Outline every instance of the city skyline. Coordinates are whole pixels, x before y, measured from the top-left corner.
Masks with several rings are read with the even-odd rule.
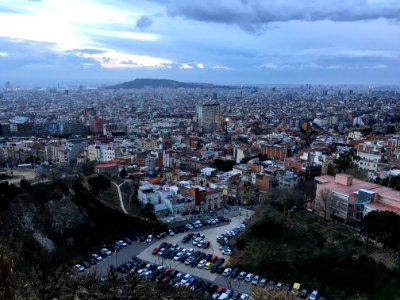
[[[400,72],[400,40],[395,36],[400,36],[400,3],[393,1],[377,1],[355,0],[337,4],[333,1],[290,1],[276,1],[268,2],[251,0],[210,2],[162,1],[85,1],[71,0],[67,4],[52,0],[34,1],[5,1],[0,6],[0,82],[10,82],[14,86],[30,87],[34,86],[114,84],[139,78],[166,78],[189,82],[207,82],[221,84],[276,84],[280,83],[345,84],[383,84],[398,85]]]

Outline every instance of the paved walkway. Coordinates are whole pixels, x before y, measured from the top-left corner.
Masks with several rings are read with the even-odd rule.
[[[114,182],[112,182],[117,188],[119,198],[120,202],[120,206],[122,210],[125,214],[129,214],[128,213],[125,208],[124,205],[122,197],[122,194],[120,188],[125,182],[125,181],[123,182],[122,183],[118,185]]]

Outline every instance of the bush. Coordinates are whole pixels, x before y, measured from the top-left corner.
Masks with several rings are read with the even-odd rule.
[[[102,175],[98,175],[97,177],[93,177],[89,178],[88,182],[94,190],[105,190],[109,188],[110,188],[111,184],[110,180],[109,180]]]

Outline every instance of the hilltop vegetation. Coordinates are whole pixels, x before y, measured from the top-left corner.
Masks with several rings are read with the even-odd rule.
[[[215,87],[213,88],[219,87],[212,84],[204,83],[194,83],[182,82],[166,79],[135,79],[135,80],[118,84],[114,86],[108,87],[114,89],[139,89],[147,87],[156,88],[208,88]],[[230,87],[224,86],[225,89]]]
[[[400,269],[398,265],[393,269],[389,269],[385,266],[376,262],[370,257],[359,253],[354,250],[362,243],[352,237],[347,238],[339,245],[335,240],[341,235],[331,236],[322,230],[312,222],[303,222],[294,216],[289,216],[266,204],[256,216],[250,227],[241,235],[236,238],[234,242],[238,251],[234,252],[231,263],[241,269],[263,276],[269,280],[289,282],[300,282],[310,289],[319,289],[322,295],[330,299],[347,299],[360,295],[373,299],[391,299],[395,295],[400,296]]]
[[[50,183],[42,183],[31,185],[26,181],[22,181],[19,188],[6,182],[0,183],[0,214],[1,236],[7,238],[11,236],[13,240],[24,241],[32,239],[48,250],[55,249],[69,253],[70,257],[82,255],[94,248],[111,241],[134,230],[147,232],[160,226],[157,222],[143,220],[135,216],[127,215],[108,205],[104,199],[99,199],[103,194],[110,195],[114,193],[108,180],[102,176],[85,178],[73,180],[60,180]]]

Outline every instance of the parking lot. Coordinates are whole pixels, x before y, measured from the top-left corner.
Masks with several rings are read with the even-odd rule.
[[[209,227],[197,229],[194,231],[199,231],[205,235],[205,240],[210,242],[210,247],[206,249],[198,248],[192,245],[191,241],[185,244],[180,243],[182,239],[187,233],[176,234],[173,236],[169,236],[161,240],[158,240],[150,244],[148,248],[139,253],[138,257],[144,260],[170,267],[179,271],[192,274],[206,280],[215,281],[218,275],[207,270],[195,268],[189,266],[171,259],[163,259],[157,255],[152,255],[152,249],[159,246],[163,242],[174,244],[177,244],[182,247],[191,248],[197,250],[201,249],[203,252],[225,258],[225,265],[228,265],[229,256],[222,255],[219,249],[219,245],[216,240],[216,237],[225,231],[237,226],[241,224],[244,218],[240,216],[238,216],[231,219],[231,222],[215,227]]]
[[[168,235],[160,239],[154,239],[151,243],[135,241],[130,244],[123,247],[121,249],[105,257],[94,265],[87,268],[81,273],[84,274],[91,272],[95,272],[101,276],[106,276],[110,266],[117,267],[127,261],[131,260],[132,256],[136,256],[145,261],[159,265],[165,266],[183,273],[191,274],[193,276],[238,292],[248,294],[250,293],[250,284],[236,278],[232,278],[217,274],[203,268],[193,267],[172,259],[164,258],[158,255],[153,255],[152,250],[163,243],[176,244],[180,247],[185,248],[191,248],[195,251],[200,251],[209,254],[224,258],[225,260],[224,266],[229,266],[229,260],[230,256],[226,255],[222,255],[216,237],[240,225],[245,218],[240,216],[235,216],[228,222],[224,222],[214,225],[195,229],[188,232],[176,233],[172,236]],[[196,233],[200,233],[204,235],[204,241],[209,241],[210,245],[207,249],[200,248],[192,244],[192,238],[186,243],[182,243],[182,238],[191,232]]]

